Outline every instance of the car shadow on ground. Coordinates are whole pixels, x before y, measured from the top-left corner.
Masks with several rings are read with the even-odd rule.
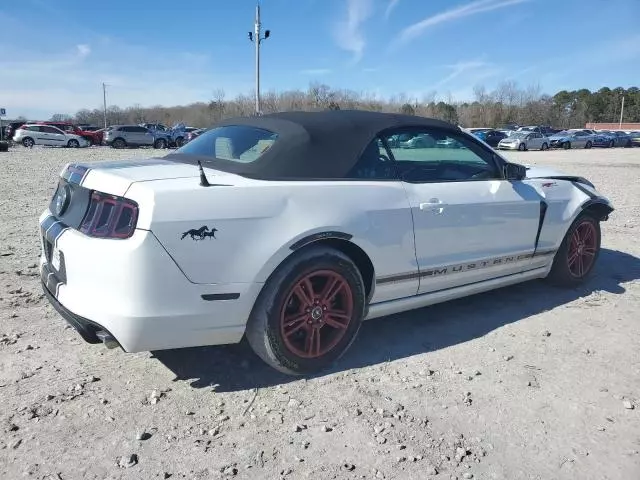
[[[448,302],[364,322],[357,339],[349,350],[333,367],[318,376],[359,368],[433,351],[479,338],[496,329],[573,301],[597,291],[621,294],[626,290],[621,284],[640,279],[640,258],[615,250],[602,249],[594,275],[588,282],[574,289],[562,289],[549,286],[543,281],[535,280]],[[152,355],[175,374],[175,380],[190,380],[193,388],[215,387],[216,392],[237,391],[289,383],[300,378],[281,374],[262,362],[244,341],[236,345],[156,351]]]

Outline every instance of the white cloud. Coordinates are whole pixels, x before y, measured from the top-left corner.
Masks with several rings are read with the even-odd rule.
[[[532,0],[476,0],[472,2],[428,17],[403,29],[396,39],[396,43],[403,43],[411,40],[421,35],[430,28],[443,23],[457,20],[461,18],[510,6],[527,2]]]
[[[91,54],[91,49],[89,45],[85,44],[79,44],[77,45],[76,45],[78,56],[82,58],[86,57]]]
[[[389,2],[385,11],[385,19],[388,19],[392,12],[397,6],[400,0],[389,0]]]
[[[372,0],[346,0],[347,6],[347,14],[346,18],[339,22],[334,31],[334,38],[339,47],[345,50],[353,53],[353,60],[355,64],[362,58],[366,45],[366,41],[361,28],[362,24],[371,16],[373,9],[373,4]]]

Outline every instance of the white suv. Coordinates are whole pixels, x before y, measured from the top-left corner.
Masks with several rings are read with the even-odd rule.
[[[91,143],[81,136],[65,132],[51,125],[37,124],[26,124],[17,129],[13,137],[13,142],[20,143],[26,147],[31,147],[35,145],[60,146],[73,148],[84,147],[88,147]]]

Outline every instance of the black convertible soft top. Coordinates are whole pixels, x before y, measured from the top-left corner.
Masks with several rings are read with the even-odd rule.
[[[268,150],[253,162],[243,162],[183,153],[184,147],[163,158],[173,161],[196,164],[198,160],[206,167],[259,179],[343,179],[350,172],[364,150],[380,132],[391,128],[406,127],[433,127],[447,131],[459,131],[458,126],[439,120],[417,116],[356,110],[330,110],[317,112],[294,111],[226,119],[215,124],[212,128],[236,125],[245,125],[265,129],[278,134],[278,138]],[[205,140],[206,132],[195,141]]]

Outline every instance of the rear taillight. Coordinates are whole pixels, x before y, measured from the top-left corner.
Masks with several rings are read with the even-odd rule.
[[[135,229],[138,216],[138,205],[132,201],[124,198],[93,191],[89,207],[80,227],[80,231],[89,236],[103,238],[124,239],[133,235]]]

